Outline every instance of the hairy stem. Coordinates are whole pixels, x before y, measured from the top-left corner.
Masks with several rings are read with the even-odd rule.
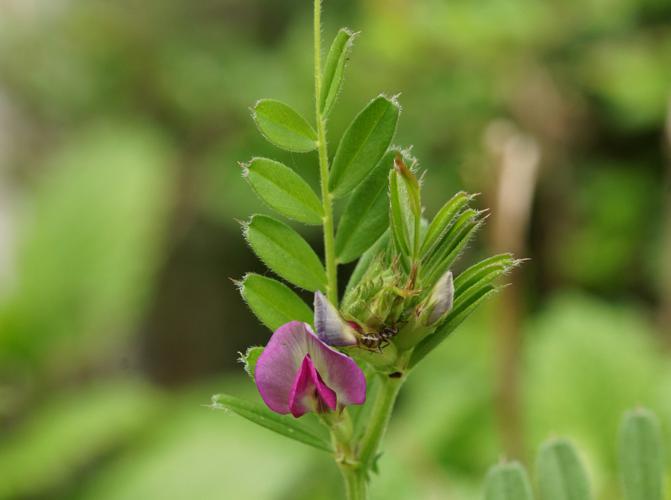
[[[325,120],[320,109],[322,86],[321,57],[321,0],[314,0],[314,69],[315,91],[315,115],[318,140],[318,150],[322,204],[323,208],[323,224],[325,263],[327,278],[327,287],[326,294],[330,302],[337,306],[338,301],[337,264],[335,255],[334,222],[332,204],[332,197],[328,185],[329,172],[328,151]]]

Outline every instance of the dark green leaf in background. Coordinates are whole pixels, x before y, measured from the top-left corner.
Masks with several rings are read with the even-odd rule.
[[[363,180],[370,174],[388,148],[394,136],[400,111],[400,107],[396,100],[382,96],[378,96],[369,103],[354,119],[345,132],[339,144],[334,157],[329,180],[329,189],[336,198],[349,194]]]
[[[259,130],[268,141],[283,149],[293,152],[308,152],[317,148],[317,134],[307,121],[292,108],[286,104],[272,99],[262,99],[257,102],[252,110],[252,116]]]
[[[243,167],[243,176],[262,200],[282,215],[306,224],[318,225],[322,223],[323,212],[320,200],[310,186],[294,171],[280,162],[264,158],[255,158]]]
[[[262,215],[254,215],[244,229],[244,234],[250,246],[261,260],[274,272],[291,283],[307,290],[313,291],[325,289],[326,279],[325,271],[319,257],[305,240],[294,230],[285,224],[270,217]]]

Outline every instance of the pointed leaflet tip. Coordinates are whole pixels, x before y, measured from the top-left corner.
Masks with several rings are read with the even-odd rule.
[[[242,279],[239,280],[231,277],[229,277],[229,279],[234,285],[238,290],[241,290],[244,285],[244,282],[247,276],[246,274]]]
[[[314,319],[315,325],[319,339],[328,344],[334,346],[349,346],[357,344],[357,338],[354,330],[341,317],[337,310],[320,291],[316,291],[314,298]]]

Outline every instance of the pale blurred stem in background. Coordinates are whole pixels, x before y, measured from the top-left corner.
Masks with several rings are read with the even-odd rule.
[[[496,169],[495,183],[492,187],[490,204],[494,207],[493,220],[491,227],[491,244],[495,252],[511,252],[523,258],[527,250],[526,241],[540,159],[540,147],[534,139],[518,131],[513,125],[503,122],[495,122],[489,126],[486,135],[486,144]],[[496,305],[498,309],[495,334],[497,342],[496,377],[496,401],[498,424],[505,451],[509,457],[524,460],[524,448],[520,385],[520,369],[522,349],[522,340],[521,330],[525,313],[522,283],[519,278],[513,280],[511,285],[503,291]]]
[[[329,174],[329,166],[325,119],[321,111],[322,74],[321,69],[321,0],[314,0],[314,70],[315,92],[315,117],[318,139],[318,152],[320,175],[321,194],[323,209],[324,256],[327,278],[327,296],[331,303],[337,306],[338,302],[337,269],[337,264],[335,255],[334,222],[332,204],[332,196],[328,188]]]
[[[661,294],[660,301],[660,318],[661,326],[660,331],[665,336],[664,340],[667,346],[671,347],[671,257],[671,215],[671,99],[670,97],[667,109],[667,115],[665,127],[664,147],[666,151],[667,167],[667,176],[665,194],[665,213],[663,217],[663,239],[661,252],[662,280],[661,278],[660,289]]]

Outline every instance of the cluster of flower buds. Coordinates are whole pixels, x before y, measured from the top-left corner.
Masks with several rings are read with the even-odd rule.
[[[417,342],[430,333],[447,315],[452,307],[454,291],[451,272],[447,272],[424,299],[413,307],[401,331],[385,335],[384,330],[377,332],[364,330],[366,323],[345,319],[321,292],[316,292],[314,303],[316,334],[308,324],[296,321],[285,324],[276,330],[257,361],[254,380],[265,403],[275,412],[299,417],[310,411],[321,413],[338,409],[350,404],[361,404],[365,401],[366,381],[363,372],[352,358],[334,348],[359,348],[372,353],[366,358],[373,362],[388,358],[378,356],[387,347],[400,342],[404,347]],[[388,290],[383,286],[372,299],[372,305],[382,301],[403,303],[403,295],[398,293],[393,301],[387,298]]]

